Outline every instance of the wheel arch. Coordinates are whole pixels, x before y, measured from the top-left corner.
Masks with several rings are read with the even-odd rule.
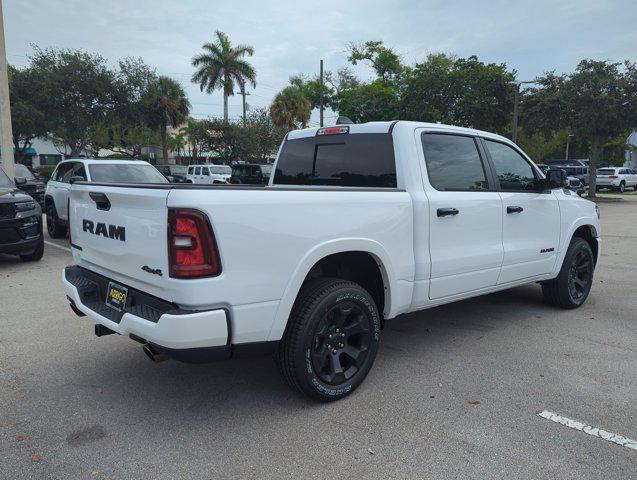
[[[588,224],[584,224],[576,228],[571,236],[571,239],[577,237],[581,238],[587,241],[593,253],[595,266],[598,260],[599,250],[599,244],[597,238],[598,234],[596,228],[592,225]]]
[[[397,288],[393,269],[389,256],[385,250],[378,242],[367,239],[345,239],[332,241],[316,246],[304,256],[291,278],[280,301],[268,340],[280,340],[285,330],[291,310],[303,284],[307,281],[322,276],[330,276],[354,281],[367,289],[377,303],[382,318],[388,317],[392,311],[392,294]]]

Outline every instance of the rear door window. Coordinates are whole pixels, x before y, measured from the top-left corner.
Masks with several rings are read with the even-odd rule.
[[[355,187],[396,188],[396,170],[392,136],[388,134],[378,134],[347,134],[309,137],[285,141],[283,145],[274,174],[274,185],[309,185]]]
[[[422,142],[426,165],[430,183],[435,189],[443,191],[471,191],[488,190],[489,187],[483,163],[479,154],[474,138],[468,136],[422,133]]]

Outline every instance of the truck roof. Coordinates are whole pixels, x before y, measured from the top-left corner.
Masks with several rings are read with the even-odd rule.
[[[397,123],[402,127],[438,129],[460,133],[483,136],[509,142],[510,140],[502,136],[489,132],[463,127],[437,123],[420,122],[400,120],[386,121],[370,122],[358,124],[347,124],[342,126],[349,126],[349,134],[364,133],[389,133]],[[320,127],[313,127],[304,129],[289,131],[287,138],[289,140],[314,136]]]

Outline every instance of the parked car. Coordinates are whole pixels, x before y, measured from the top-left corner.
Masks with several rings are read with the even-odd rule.
[[[579,178],[584,187],[588,185],[590,176],[588,160],[574,159],[567,160],[563,159],[558,160],[547,160],[544,162],[552,168],[560,168],[566,171],[567,175]]]
[[[243,163],[232,166],[232,175],[230,179],[230,183],[237,184],[249,184],[264,185],[268,183],[272,170],[272,166],[267,164],[253,164]]]
[[[158,170],[170,181],[177,183],[184,183],[186,180],[187,170],[188,166],[178,165],[156,165],[157,170]]]
[[[230,166],[224,165],[205,164],[207,165],[189,165],[186,177],[186,183],[203,184],[226,184],[229,182],[232,170]]]
[[[97,335],[117,333],[138,340],[151,360],[175,359],[198,362],[253,353],[274,352],[280,371],[292,387],[315,399],[327,401],[346,397],[360,385],[374,363],[384,322],[399,315],[529,283],[540,282],[547,303],[566,309],[581,307],[589,294],[599,251],[600,224],[596,205],[564,188],[564,171],[548,170],[546,178],[518,146],[502,136],[476,130],[435,124],[402,121],[344,125],[290,131],[283,142],[268,187],[249,189],[238,186],[197,188],[187,185],[147,185],[72,184],[70,202],[74,265],[63,270],[63,286],[73,310],[95,322]],[[95,196],[112,207],[100,208]]]
[[[606,167],[597,170],[596,185],[596,190],[607,188],[613,189],[623,193],[627,187],[631,187],[635,190],[637,190],[637,171],[624,167]]]
[[[581,195],[586,192],[586,188],[583,183],[579,178],[574,176],[568,175],[565,168],[560,168],[565,172],[566,178],[566,188],[567,188],[575,192],[579,195]],[[551,167],[545,164],[537,164],[538,168],[542,171],[543,174],[546,174]],[[559,168],[558,166],[553,168]]]
[[[78,158],[64,160],[58,163],[47,184],[44,199],[48,233],[51,238],[60,238],[66,236],[68,223],[68,213],[67,209],[70,185],[76,181],[141,184],[150,183],[167,184],[167,180],[157,169],[148,162],[137,160],[94,159]]]
[[[44,205],[45,182],[37,178],[28,167],[22,164],[16,163],[15,166],[15,177],[14,181],[17,187],[32,197],[43,209]]]
[[[44,250],[44,245],[42,227],[42,211],[40,206],[32,197],[20,190],[16,186],[0,167],[0,253],[18,255],[22,261],[36,261],[42,258]]]

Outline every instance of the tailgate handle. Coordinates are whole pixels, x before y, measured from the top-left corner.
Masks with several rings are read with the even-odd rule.
[[[107,197],[104,193],[96,192],[89,192],[90,197],[96,204],[97,209],[106,211],[110,210],[111,204]]]

